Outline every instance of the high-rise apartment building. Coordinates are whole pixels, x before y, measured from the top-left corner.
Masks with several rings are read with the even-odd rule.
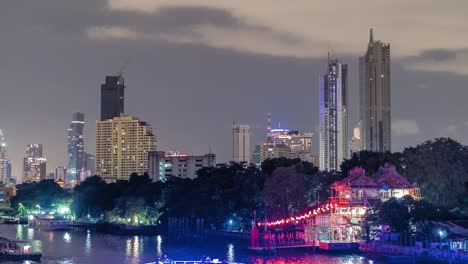
[[[0,182],[5,182],[7,179],[7,168],[8,164],[7,153],[7,144],[2,130],[0,128]]]
[[[42,144],[31,144],[27,146],[26,153],[26,157],[24,158],[23,165],[23,182],[27,183],[32,182],[37,182],[46,178],[46,159],[42,157],[43,150],[42,149]]]
[[[101,85],[101,121],[118,117],[124,113],[124,91],[125,87],[124,78],[121,74],[117,76],[106,76],[105,83]]]
[[[261,159],[261,145],[255,145],[254,148],[253,153],[252,151],[251,163],[258,167],[262,166],[261,165],[262,160]]]
[[[359,80],[360,86],[360,102],[361,138],[362,150],[381,152],[391,151],[391,98],[390,75],[390,45],[373,39],[373,32],[371,28],[370,33],[370,38],[367,50],[364,56],[359,58],[360,68],[360,76]]]
[[[319,85],[319,121],[320,161],[320,168],[325,171],[338,170],[342,162],[348,155],[348,77],[347,64],[343,64],[336,60],[329,59],[326,74],[320,78]]]
[[[131,173],[135,173],[142,174],[148,171],[148,152],[156,150],[156,138],[153,133],[152,127],[147,123],[131,116],[121,116],[101,121],[97,121],[96,150],[96,173],[108,182],[119,180],[128,180]]]
[[[232,159],[234,162],[243,163],[249,164],[250,162],[250,126],[238,124],[234,123],[232,127],[232,139],[233,137],[232,146]]]
[[[73,117],[72,121],[68,130],[68,157],[67,178],[63,179],[67,183],[76,182],[80,180],[80,174],[84,167],[84,158],[85,160],[84,146],[83,131],[85,122],[84,121],[84,114],[79,112],[73,113]]]
[[[216,154],[194,155],[182,154],[175,152],[154,151],[149,153],[148,157],[149,161],[149,169],[148,174],[153,181],[165,181],[168,177],[173,176],[183,178],[193,179],[197,177],[197,171],[204,167],[214,167],[216,164]]]

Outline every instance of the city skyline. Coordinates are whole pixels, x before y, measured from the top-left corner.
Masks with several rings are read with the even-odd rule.
[[[94,153],[95,120],[99,119],[99,89],[103,76],[117,73],[128,57],[131,61],[125,70],[128,95],[126,111],[152,124],[158,136],[161,150],[176,149],[190,153],[207,153],[210,145],[220,163],[230,160],[231,147],[225,144],[230,138],[229,128],[234,120],[240,120],[252,126],[252,145],[261,141],[264,133],[263,118],[269,111],[286,126],[316,133],[313,146],[318,151],[318,117],[315,102],[318,95],[316,81],[322,71],[329,45],[342,61],[350,66],[350,124],[356,123],[358,115],[358,58],[365,50],[369,28],[374,27],[378,33],[378,38],[392,44],[392,137],[392,152],[440,136],[451,136],[465,144],[468,140],[468,121],[463,113],[468,111],[462,99],[466,97],[467,67],[464,61],[468,53],[468,43],[461,30],[466,24],[458,12],[467,3],[459,3],[457,11],[442,3],[434,3],[422,12],[415,14],[413,4],[409,7],[401,1],[379,5],[370,3],[368,17],[345,25],[342,21],[349,21],[359,7],[350,7],[345,3],[347,12],[336,16],[339,27],[332,23],[325,32],[315,25],[321,18],[313,14],[331,12],[316,4],[303,2],[282,11],[287,18],[283,25],[275,24],[271,18],[279,15],[275,9],[263,10],[254,3],[246,11],[245,2],[212,4],[205,2],[192,6],[179,2],[175,4],[160,3],[141,12],[142,1],[124,4],[120,1],[107,1],[113,5],[102,5],[89,1],[81,2],[79,6],[59,4],[45,0],[40,4],[30,2],[23,20],[14,26],[7,22],[13,18],[11,14],[2,15],[5,41],[1,53],[2,98],[0,102],[0,121],[9,143],[8,155],[13,164],[14,176],[20,176],[24,146],[31,142],[43,143],[49,168],[66,165],[66,127],[71,113],[80,111],[86,114],[89,125],[85,128],[86,152]],[[192,30],[199,29],[207,41],[200,43],[190,39],[185,42],[172,35],[163,41],[156,37],[144,37],[154,23],[162,25],[155,34],[186,28]],[[404,23],[390,19],[376,19],[377,10],[382,8],[421,22],[416,26],[410,25],[404,33],[393,25]],[[134,26],[140,33],[116,28],[113,20],[106,24],[99,17],[106,12],[110,12],[121,19],[124,26]],[[270,38],[262,51],[254,41],[246,41],[241,32],[254,40]],[[23,10],[24,6],[19,2],[6,4],[5,10]],[[238,38],[228,38],[233,44],[221,43],[224,31],[226,35],[237,33]],[[65,16],[51,15],[48,11],[52,5]],[[435,16],[443,17],[447,24],[432,24]],[[239,23],[239,17],[251,18],[249,23]],[[305,16],[294,13],[299,9],[307,11]],[[326,43],[311,44],[316,39],[323,39]],[[269,100],[263,100],[264,95],[269,93]],[[433,39],[434,34],[438,34],[441,38]],[[304,45],[286,45],[292,42]],[[434,104],[441,104],[435,111]],[[209,26],[200,28],[201,23]],[[200,21],[202,14],[206,20]]]

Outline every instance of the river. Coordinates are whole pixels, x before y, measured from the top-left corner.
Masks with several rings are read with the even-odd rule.
[[[109,263],[114,264],[138,264],[155,261],[156,257],[166,253],[171,259],[184,260],[199,260],[203,254],[213,258],[224,259],[246,263],[266,263],[267,259],[272,264],[304,264],[308,263],[315,264],[367,264],[392,263],[384,259],[372,259],[355,254],[334,255],[314,253],[310,250],[280,251],[274,256],[256,256],[249,253],[246,249],[247,245],[243,242],[229,239],[202,241],[193,240],[184,242],[170,242],[159,236],[121,236],[85,231],[50,231],[34,229],[24,225],[6,225],[0,224],[0,236],[12,239],[18,238],[30,242],[35,250],[41,251],[43,255],[41,263],[80,264],[94,263],[101,264]],[[34,263],[25,260],[25,264]],[[401,260],[395,263],[403,264]],[[6,264],[15,262],[1,262]]]

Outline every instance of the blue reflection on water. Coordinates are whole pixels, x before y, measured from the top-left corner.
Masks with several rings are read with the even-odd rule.
[[[53,263],[71,264],[92,263],[102,264],[106,263],[117,264],[123,263],[138,264],[152,262],[166,253],[169,258],[177,260],[200,260],[203,255],[207,255],[213,258],[226,259],[230,261],[236,261],[244,263],[267,264],[317,264],[321,263],[334,264],[374,264],[390,263],[384,259],[371,259],[357,254],[333,255],[315,253],[311,250],[291,251],[279,251],[275,256],[259,256],[253,255],[247,250],[248,242],[228,239],[191,239],[183,241],[172,241],[164,237],[156,236],[118,236],[99,233],[78,231],[52,231],[34,230],[26,226],[0,225],[0,231],[1,235],[12,239],[17,238],[29,240],[33,246],[34,250],[41,250],[43,255],[42,262],[46,264]],[[428,263],[419,261],[415,263]]]

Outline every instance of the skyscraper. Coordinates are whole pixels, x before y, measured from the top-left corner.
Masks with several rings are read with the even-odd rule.
[[[0,128],[0,180],[1,182],[5,182],[6,181],[7,169],[8,164],[7,155],[7,144],[2,130]]]
[[[247,125],[243,125],[234,123],[232,127],[232,133],[233,137],[232,146],[232,159],[234,162],[245,163],[250,164],[250,127]]]
[[[26,153],[26,157],[24,158],[23,169],[23,182],[29,183],[30,182],[36,182],[42,180],[46,178],[46,159],[42,157],[42,144],[31,144],[27,146]]]
[[[96,175],[96,169],[95,160],[95,156],[91,154],[87,153],[85,153],[85,166],[84,164],[85,172],[85,176],[87,177]]]
[[[359,59],[360,67],[360,76],[359,80],[360,86],[360,108],[361,132],[361,138],[362,150],[374,151],[379,152],[391,151],[391,98],[390,75],[390,44],[386,44],[373,39],[373,32],[371,28],[370,33],[370,38],[367,50],[365,55]]]
[[[68,130],[68,160],[67,175],[66,179],[64,179],[66,183],[74,182],[79,181],[81,172],[84,167],[84,161],[85,157],[84,148],[83,132],[84,124],[84,114],[79,112],[73,113],[73,117],[72,121]]]
[[[114,118],[119,116],[124,113],[124,91],[125,87],[124,80],[123,76],[121,74],[117,76],[106,76],[105,83],[101,85],[101,121]]]
[[[148,152],[155,151],[157,142],[152,129],[151,125],[134,117],[128,116],[122,116],[102,121],[97,121],[96,150],[96,173],[108,182],[112,182],[118,180],[124,180],[129,179],[131,173],[135,173],[142,174],[148,171]]]
[[[332,170],[338,170],[342,162],[348,156],[348,86],[347,82],[348,78],[347,64],[343,64],[335,59],[329,59],[326,74],[320,78],[319,85],[319,118],[320,122],[319,126],[320,154],[320,168],[327,171]]]

